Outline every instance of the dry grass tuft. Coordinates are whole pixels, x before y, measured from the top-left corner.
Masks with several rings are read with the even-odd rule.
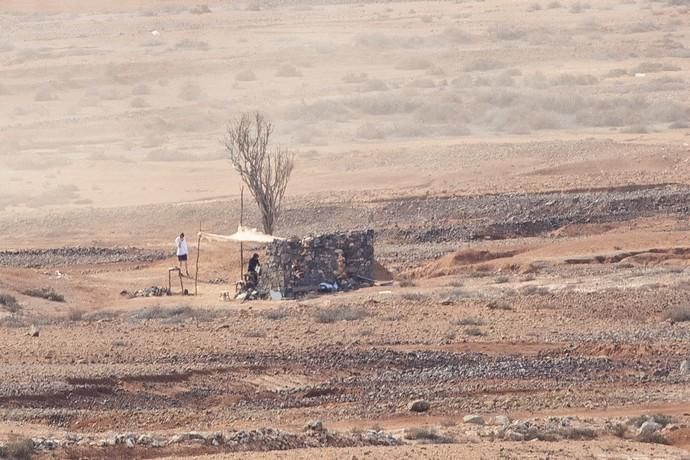
[[[404,438],[407,440],[412,440],[425,443],[442,444],[446,444],[455,442],[452,438],[439,434],[435,429],[426,427],[422,427],[418,428],[409,428],[404,431]]]
[[[670,311],[666,315],[666,319],[669,319],[675,322],[683,322],[690,321],[690,307],[677,307]]]
[[[33,288],[23,291],[23,294],[33,297],[42,298],[50,301],[59,302],[65,302],[65,299],[63,295],[58,293],[51,287],[44,287],[42,288]]]
[[[5,310],[11,313],[16,313],[21,310],[21,306],[17,302],[15,297],[11,295],[2,293],[4,294],[0,294],[0,304],[3,308]]]
[[[34,455],[33,442],[30,438],[18,440],[7,443],[4,447],[0,447],[0,458],[4,459],[21,460],[28,460],[32,459]]]
[[[363,308],[357,308],[349,306],[336,306],[338,307],[324,308],[319,310],[316,314],[315,318],[317,322],[327,324],[342,321],[354,321],[362,319],[369,316],[369,312]]]

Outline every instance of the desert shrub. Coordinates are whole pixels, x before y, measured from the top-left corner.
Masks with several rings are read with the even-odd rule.
[[[527,35],[527,30],[507,23],[501,23],[493,26],[489,28],[489,33],[490,37],[500,40],[507,41],[517,40],[523,38]]]
[[[416,286],[416,284],[413,280],[408,278],[403,278],[405,279],[401,279],[398,284],[399,284],[400,287],[412,287]]]
[[[595,76],[587,74],[561,74],[551,80],[551,84],[558,86],[585,86],[592,85],[596,84],[598,80]]]
[[[500,87],[506,87],[513,86],[514,82],[513,78],[511,74],[507,72],[503,72],[493,79],[493,86]]]
[[[432,63],[428,60],[422,57],[414,56],[413,57],[409,57],[402,60],[397,64],[396,68],[400,70],[424,70],[432,67]]]
[[[155,149],[150,151],[146,153],[145,160],[148,161],[162,162],[171,161],[186,161],[190,160],[190,156],[182,151],[176,150],[169,150],[161,148],[159,149]]]
[[[407,86],[411,88],[419,88],[424,89],[433,88],[436,86],[433,80],[429,78],[421,78],[413,80]]]
[[[642,33],[659,30],[658,26],[652,22],[648,21],[644,21],[628,26],[626,30],[627,33]]]
[[[278,308],[276,309],[272,309],[262,312],[262,316],[267,319],[272,320],[281,320],[287,318],[289,314],[288,310],[284,308]]]
[[[427,294],[425,294],[417,292],[414,292],[410,293],[405,293],[401,294],[401,298],[407,301],[418,302],[422,302],[428,300],[430,296]]]
[[[364,123],[358,127],[355,134],[357,138],[362,139],[381,139],[385,137],[385,133],[383,129],[377,124],[371,123]]]
[[[100,321],[110,321],[118,317],[117,313],[107,310],[101,310],[95,311],[84,315],[84,319],[95,322]]]
[[[211,13],[211,11],[207,4],[200,4],[190,9],[189,12],[196,15],[207,14]]]
[[[132,95],[141,96],[150,94],[151,92],[150,87],[145,84],[139,84],[132,89]]]
[[[677,66],[671,64],[667,64],[655,62],[643,62],[631,70],[631,74],[640,73],[653,73],[665,71],[678,71],[682,69]]]
[[[452,438],[439,434],[434,428],[422,427],[420,428],[411,428],[405,429],[404,436],[405,440],[412,440],[427,443],[435,443],[439,444],[444,443],[453,443],[454,441]]]
[[[131,314],[129,317],[130,322],[135,322],[149,320],[162,320],[171,323],[182,322],[186,320],[191,319],[204,322],[211,321],[217,317],[216,313],[210,310],[202,309],[194,309],[188,306],[180,306],[165,308],[158,306],[146,307]]]
[[[403,319],[403,315],[401,314],[394,314],[386,316],[385,316],[381,319],[384,321],[391,322],[395,322],[399,321]]]
[[[290,64],[284,64],[278,68],[276,72],[276,76],[281,77],[301,77],[302,73],[294,66]]]
[[[650,82],[643,86],[644,91],[650,92],[665,91],[682,91],[686,88],[686,83],[683,79],[679,78],[666,77],[662,77],[650,81]]]
[[[468,297],[468,294],[460,288],[454,288],[450,290],[449,290],[446,297],[447,300],[452,302],[456,302],[460,300],[464,299]]]
[[[136,97],[131,100],[130,105],[133,108],[145,108],[149,107],[149,105],[145,98],[140,97]]]
[[[364,308],[356,308],[354,307],[341,305],[341,306],[320,309],[316,314],[315,318],[318,323],[333,323],[341,321],[354,321],[362,319],[368,316],[369,312]]]
[[[627,427],[624,423],[616,422],[607,422],[605,428],[606,432],[618,438],[625,439],[627,432]]]
[[[358,96],[350,99],[345,102],[348,107],[369,115],[381,115],[402,114],[409,113],[415,110],[420,106],[420,102],[415,99],[401,97],[398,95],[385,93],[381,94],[375,94]]]
[[[683,322],[690,321],[690,307],[677,307],[666,313],[666,318],[671,320],[675,322]]]
[[[191,101],[198,100],[202,95],[201,87],[197,84],[188,80],[180,89],[179,94],[179,98],[184,100]]]
[[[542,8],[540,3],[532,3],[527,9],[528,12],[532,12],[541,10]]]
[[[465,65],[465,72],[488,71],[498,69],[505,67],[505,64],[502,62],[492,58],[481,58],[474,60]]]
[[[520,293],[523,295],[547,295],[550,293],[549,289],[545,287],[535,286],[525,286],[520,289]]]
[[[523,80],[525,85],[534,89],[543,90],[548,88],[550,84],[548,78],[541,72],[536,72],[533,74],[525,76]]]
[[[21,440],[14,441],[7,443],[4,447],[0,447],[0,458],[15,460],[28,460],[34,457],[33,441],[29,438]]]
[[[640,442],[658,444],[662,444],[666,445],[670,442],[664,437],[662,433],[658,432],[653,432],[649,433],[640,434],[636,439]]]
[[[506,283],[510,281],[510,278],[506,276],[498,276],[494,281],[495,284],[502,284]]]
[[[597,434],[595,430],[591,428],[587,427],[566,427],[559,430],[559,434],[564,438],[570,440],[591,440],[596,438]]]
[[[442,33],[442,38],[444,43],[452,42],[457,43],[467,43],[472,41],[472,36],[462,30],[458,27],[447,27]]]
[[[611,70],[604,76],[607,78],[618,78],[624,76],[628,74],[627,70],[620,68],[616,68]]]
[[[481,336],[485,335],[483,331],[480,329],[476,327],[471,327],[466,329],[465,329],[464,333],[468,336]]]
[[[501,301],[491,301],[486,304],[486,307],[491,310],[512,310],[512,307],[507,302]]]
[[[634,426],[639,429],[645,422],[650,421],[657,423],[663,427],[668,425],[673,422],[673,418],[671,416],[660,414],[653,415],[642,415],[630,418],[628,421],[628,424]]]
[[[187,39],[178,42],[175,46],[178,49],[205,50],[209,50],[209,46],[207,42],[195,40]]]
[[[342,79],[344,83],[352,84],[355,83],[363,83],[367,81],[369,76],[365,73],[349,73],[345,75],[344,75]]]
[[[468,317],[464,318],[458,319],[451,321],[452,324],[460,326],[480,326],[485,324],[484,321],[478,318]]]
[[[560,2],[556,0],[555,0],[548,3],[547,8],[550,9],[555,9],[562,8],[562,6]]]
[[[590,8],[590,5],[585,3],[581,3],[578,1],[571,5],[570,10],[569,8],[570,13],[577,14],[578,14],[585,10]]]
[[[81,321],[83,318],[84,314],[83,310],[77,308],[73,308],[71,309],[70,309],[67,315],[67,319],[70,321],[77,322]]]
[[[631,134],[645,134],[649,132],[648,128],[644,126],[640,125],[634,125],[632,126],[624,127],[620,129],[621,134],[622,133]]]
[[[13,328],[22,328],[30,326],[34,322],[31,317],[26,317],[23,315],[14,314],[6,317],[0,318],[0,327]]]
[[[44,287],[42,288],[33,288],[23,291],[23,295],[24,294],[28,296],[42,298],[50,301],[59,302],[65,302],[65,299],[63,295],[58,293],[51,287]]]
[[[11,295],[2,293],[0,296],[0,304],[3,308],[5,310],[11,313],[15,313],[21,310],[21,306],[17,302],[15,297]]]
[[[235,75],[235,80],[240,81],[248,82],[249,81],[254,81],[256,80],[256,76],[254,72],[250,69],[244,69],[246,70],[242,70]]]
[[[266,337],[266,333],[263,331],[252,330],[248,330],[243,333],[243,336],[249,338],[262,338]]]

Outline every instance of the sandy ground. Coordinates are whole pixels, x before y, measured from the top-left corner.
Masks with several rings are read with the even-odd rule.
[[[222,138],[227,120],[245,110],[261,109],[275,122],[275,141],[296,151],[297,159],[280,235],[370,226],[378,232],[376,252],[395,278],[395,283],[337,295],[276,302],[222,302],[219,294],[233,290],[239,270],[237,246],[211,243],[202,247],[198,296],[129,299],[121,292],[165,285],[172,260],[0,266],[0,293],[13,296],[19,306],[0,305],[0,443],[32,438],[91,440],[37,452],[43,458],[545,458],[684,459],[690,446],[688,374],[680,370],[690,348],[688,209],[684,203],[690,172],[690,4],[675,1],[527,2],[287,2],[83,1],[46,2],[5,0],[0,11],[0,250],[89,246],[168,250],[179,230],[231,233],[237,221],[239,181],[223,154]],[[233,432],[266,427],[290,433],[289,450],[262,452],[268,444],[173,443],[163,448],[100,444],[119,433],[149,434],[164,439],[190,432]],[[541,214],[567,201],[548,230],[470,240],[447,229],[547,221],[523,203],[538,203]],[[509,417],[515,424],[532,423],[542,440],[506,442],[490,423],[481,429],[462,420],[468,414]],[[639,420],[647,414],[663,422],[663,444],[639,442]],[[302,428],[311,419],[322,420],[332,438],[327,442]],[[49,287],[66,297],[63,303],[26,295],[36,287]],[[399,441],[399,447],[362,446],[362,434]],[[406,406],[415,398],[430,401],[430,412],[413,415]],[[328,316],[343,309],[357,312],[351,321],[329,321]],[[423,427],[438,436],[425,444],[409,434]],[[581,440],[573,427],[589,430],[593,439]],[[39,338],[26,335],[33,324],[41,330]],[[192,242],[192,275],[198,247]],[[259,222],[251,206],[246,220]],[[424,230],[444,236],[430,241]]]

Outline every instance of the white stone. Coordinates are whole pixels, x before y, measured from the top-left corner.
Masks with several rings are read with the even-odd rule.
[[[463,418],[463,422],[469,424],[485,425],[485,422],[482,416],[476,415],[467,415]]]
[[[663,427],[657,423],[652,420],[648,420],[641,425],[639,432],[639,436],[648,436],[653,434],[659,431]]]

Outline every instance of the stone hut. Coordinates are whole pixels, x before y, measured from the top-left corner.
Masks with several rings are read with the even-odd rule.
[[[349,290],[371,285],[373,281],[374,255],[374,230],[354,231],[309,236],[303,239],[295,238],[284,240],[275,240],[267,246],[267,260],[262,266],[261,284],[263,288],[281,292],[284,297],[293,297],[320,290],[322,283],[333,286],[337,284],[338,290]]]

